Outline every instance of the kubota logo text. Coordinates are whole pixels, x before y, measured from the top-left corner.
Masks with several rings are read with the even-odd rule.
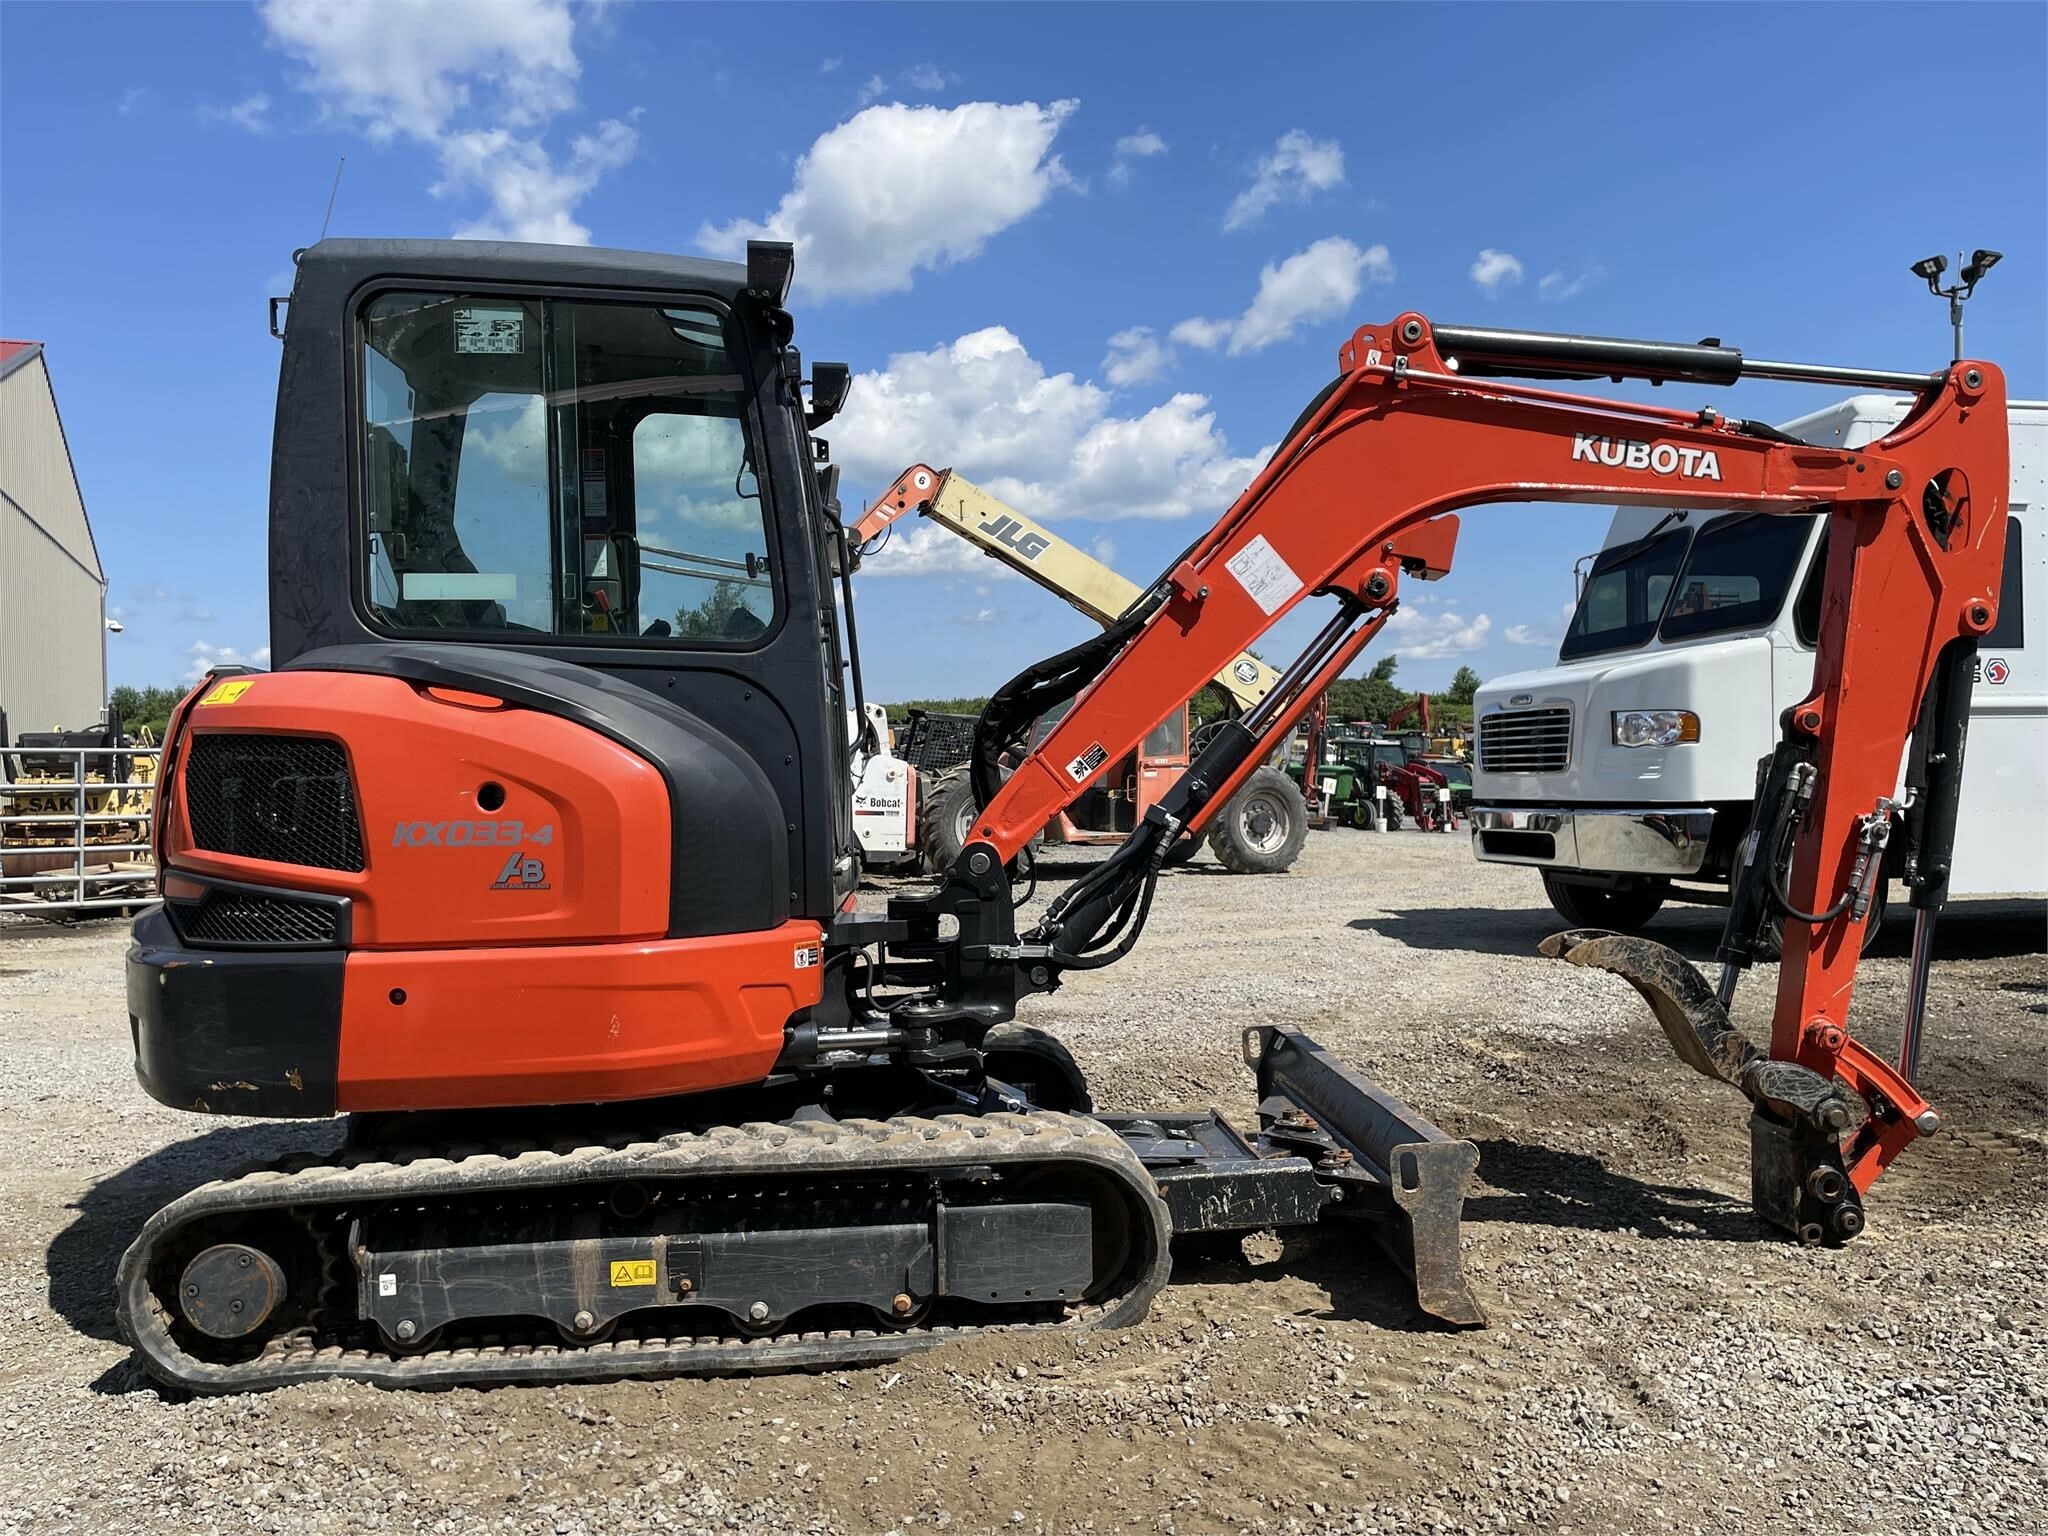
[[[1573,461],[1597,462],[1607,466],[1649,471],[1661,475],[1718,480],[1722,478],[1716,451],[1689,446],[1624,439],[1576,433],[1571,456]]]

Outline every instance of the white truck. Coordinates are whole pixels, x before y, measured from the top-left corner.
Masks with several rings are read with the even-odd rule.
[[[1722,902],[1750,820],[1758,763],[1778,741],[1780,713],[1811,690],[1825,526],[1819,517],[1732,515],[1621,507],[1583,583],[1554,668],[1495,679],[1476,694],[1472,837],[1478,859],[1537,868],[1551,903],[1572,924],[1633,932],[1671,899]],[[2048,891],[2048,592],[2048,402],[2010,404],[2012,487],[1998,624],[1980,645],[1950,893],[1957,895]],[[1814,444],[1860,448],[1899,425],[1911,401],[1863,394],[1785,424],[1782,430]]]

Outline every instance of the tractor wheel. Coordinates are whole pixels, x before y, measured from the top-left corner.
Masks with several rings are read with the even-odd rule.
[[[1664,904],[1666,892],[1664,882],[1647,880],[1610,890],[1563,881],[1546,874],[1543,878],[1545,894],[1557,912],[1575,926],[1632,934],[1648,922]]]
[[[1260,766],[1224,807],[1209,832],[1209,846],[1219,862],[1234,873],[1280,873],[1291,867],[1304,845],[1307,828],[1306,805],[1299,786],[1277,768]]]
[[[942,873],[951,868],[972,836],[977,809],[968,767],[962,765],[934,777],[927,793],[921,785],[917,843],[929,872]]]

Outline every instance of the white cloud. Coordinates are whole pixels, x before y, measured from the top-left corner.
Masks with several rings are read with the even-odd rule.
[[[830,74],[840,68],[844,61],[843,56],[833,56],[822,59],[818,67],[818,72],[821,76]]]
[[[268,113],[273,102],[266,93],[257,92],[230,106],[224,108],[207,105],[200,106],[199,115],[202,121],[230,125],[256,135],[268,134],[270,128]],[[124,97],[123,112],[129,111]]]
[[[1007,568],[951,530],[912,515],[893,524],[886,539],[875,552],[863,558],[860,576],[971,576],[984,583],[991,577],[1012,575]],[[984,584],[976,585],[976,596],[987,596],[990,587]]]
[[[1317,140],[1298,128],[1280,136],[1272,152],[1259,160],[1251,184],[1238,194],[1227,209],[1223,226],[1227,233],[1255,225],[1274,204],[1284,201],[1304,202],[1314,194],[1341,185],[1345,180],[1343,151],[1337,140]]]
[[[268,665],[271,653],[268,645],[258,648],[252,652],[244,653],[232,646],[215,645],[205,641],[195,641],[185,651],[189,663],[185,678],[186,682],[196,682],[202,679],[211,667],[237,665],[262,668]]]
[[[522,240],[561,244],[587,244],[590,231],[572,217],[572,210],[606,173],[629,163],[638,148],[637,130],[628,122],[610,118],[594,133],[575,137],[567,161],[560,165],[537,141],[521,139],[502,128],[454,135],[442,145],[443,178],[431,190],[441,198],[472,187],[484,191],[490,199],[493,215],[458,226],[458,238]]]
[[[1231,356],[1256,351],[1293,336],[1298,325],[1332,319],[1345,314],[1365,284],[1391,283],[1396,275],[1386,245],[1376,245],[1363,250],[1344,237],[1328,237],[1262,271],[1258,289],[1249,307],[1235,321],[1195,317],[1175,325],[1170,334],[1172,341],[1207,350],[1226,343]]]
[[[1072,183],[1058,156],[1048,154],[1053,140],[1078,103],[1065,99],[1048,105],[977,102],[946,109],[896,104],[872,107],[823,134],[798,161],[792,187],[764,220],[702,226],[697,242],[711,254],[738,257],[749,238],[783,239],[797,245],[797,284],[812,297],[865,297],[909,289],[917,271],[938,269],[977,257],[989,239],[1030,215],[1057,189]]]
[[[1115,185],[1127,185],[1132,180],[1135,161],[1166,154],[1169,146],[1158,133],[1142,127],[1137,132],[1119,138],[1115,144],[1108,179]]]
[[[116,104],[115,110],[119,116],[131,116],[146,103],[150,95],[149,89],[141,87],[132,87],[123,91]]]
[[[1482,249],[1470,269],[1470,276],[1490,300],[1496,296],[1502,287],[1519,285],[1525,272],[1522,263],[1510,253],[1489,248]]]
[[[853,479],[882,486],[913,461],[946,464],[1035,518],[1167,518],[1220,512],[1255,474],[1272,447],[1248,457],[1231,454],[1204,396],[1184,392],[1137,416],[1112,416],[1109,390],[1068,373],[1049,374],[1012,332],[991,326],[925,352],[895,354],[886,369],[857,377],[847,409],[834,428],[835,451]]]
[[[1117,547],[1113,539],[1105,534],[1094,540],[1089,549],[1096,559],[1107,565],[1113,566],[1116,558]]]
[[[1576,609],[1576,602],[1565,602],[1559,609],[1557,621],[1554,625],[1513,624],[1504,629],[1503,638],[1511,644],[1555,649],[1560,644],[1562,636]]]
[[[1562,270],[1552,271],[1540,279],[1538,285],[1538,298],[1548,302],[1568,302],[1605,277],[1605,270],[1597,266],[1590,266],[1568,279]]]
[[[998,611],[989,607],[982,607],[971,612],[958,615],[955,620],[958,624],[973,626],[987,625],[997,622],[999,617]]]
[[[560,164],[543,140],[547,124],[575,106],[580,66],[574,47],[575,19],[566,0],[262,0],[261,13],[272,44],[307,66],[299,85],[319,100],[325,116],[356,126],[377,145],[405,139],[432,148],[441,161],[436,197],[483,192],[491,212],[458,228],[462,236],[587,243],[590,231],[574,217],[576,208],[603,175],[629,161],[638,145],[630,111],[575,139]]]
[[[1482,648],[1492,628],[1492,622],[1488,614],[1480,613],[1469,623],[1454,611],[1430,612],[1405,604],[1389,619],[1386,630],[1388,646],[1405,659],[1429,659],[1468,653]]]
[[[944,89],[958,78],[930,63],[917,63],[909,66],[898,73],[893,83],[880,74],[872,74],[856,92],[856,106],[865,107],[894,91],[898,94],[934,94]]]
[[[1112,386],[1123,387],[1156,380],[1169,371],[1175,360],[1172,350],[1162,345],[1151,327],[1139,326],[1121,331],[1108,338],[1108,352],[1101,365],[1102,374]]]

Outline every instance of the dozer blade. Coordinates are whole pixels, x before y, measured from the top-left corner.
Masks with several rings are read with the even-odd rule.
[[[1312,1153],[1318,1144],[1328,1144],[1330,1154],[1318,1161],[1346,1170],[1345,1201],[1330,1212],[1363,1218],[1378,1243],[1412,1279],[1421,1310],[1455,1325],[1483,1325],[1486,1317],[1462,1272],[1461,1221],[1480,1154],[1471,1142],[1451,1137],[1398,1100],[1353,1072],[1303,1032],[1282,1026],[1260,1026],[1245,1031],[1245,1058],[1256,1070],[1264,1142]]]

